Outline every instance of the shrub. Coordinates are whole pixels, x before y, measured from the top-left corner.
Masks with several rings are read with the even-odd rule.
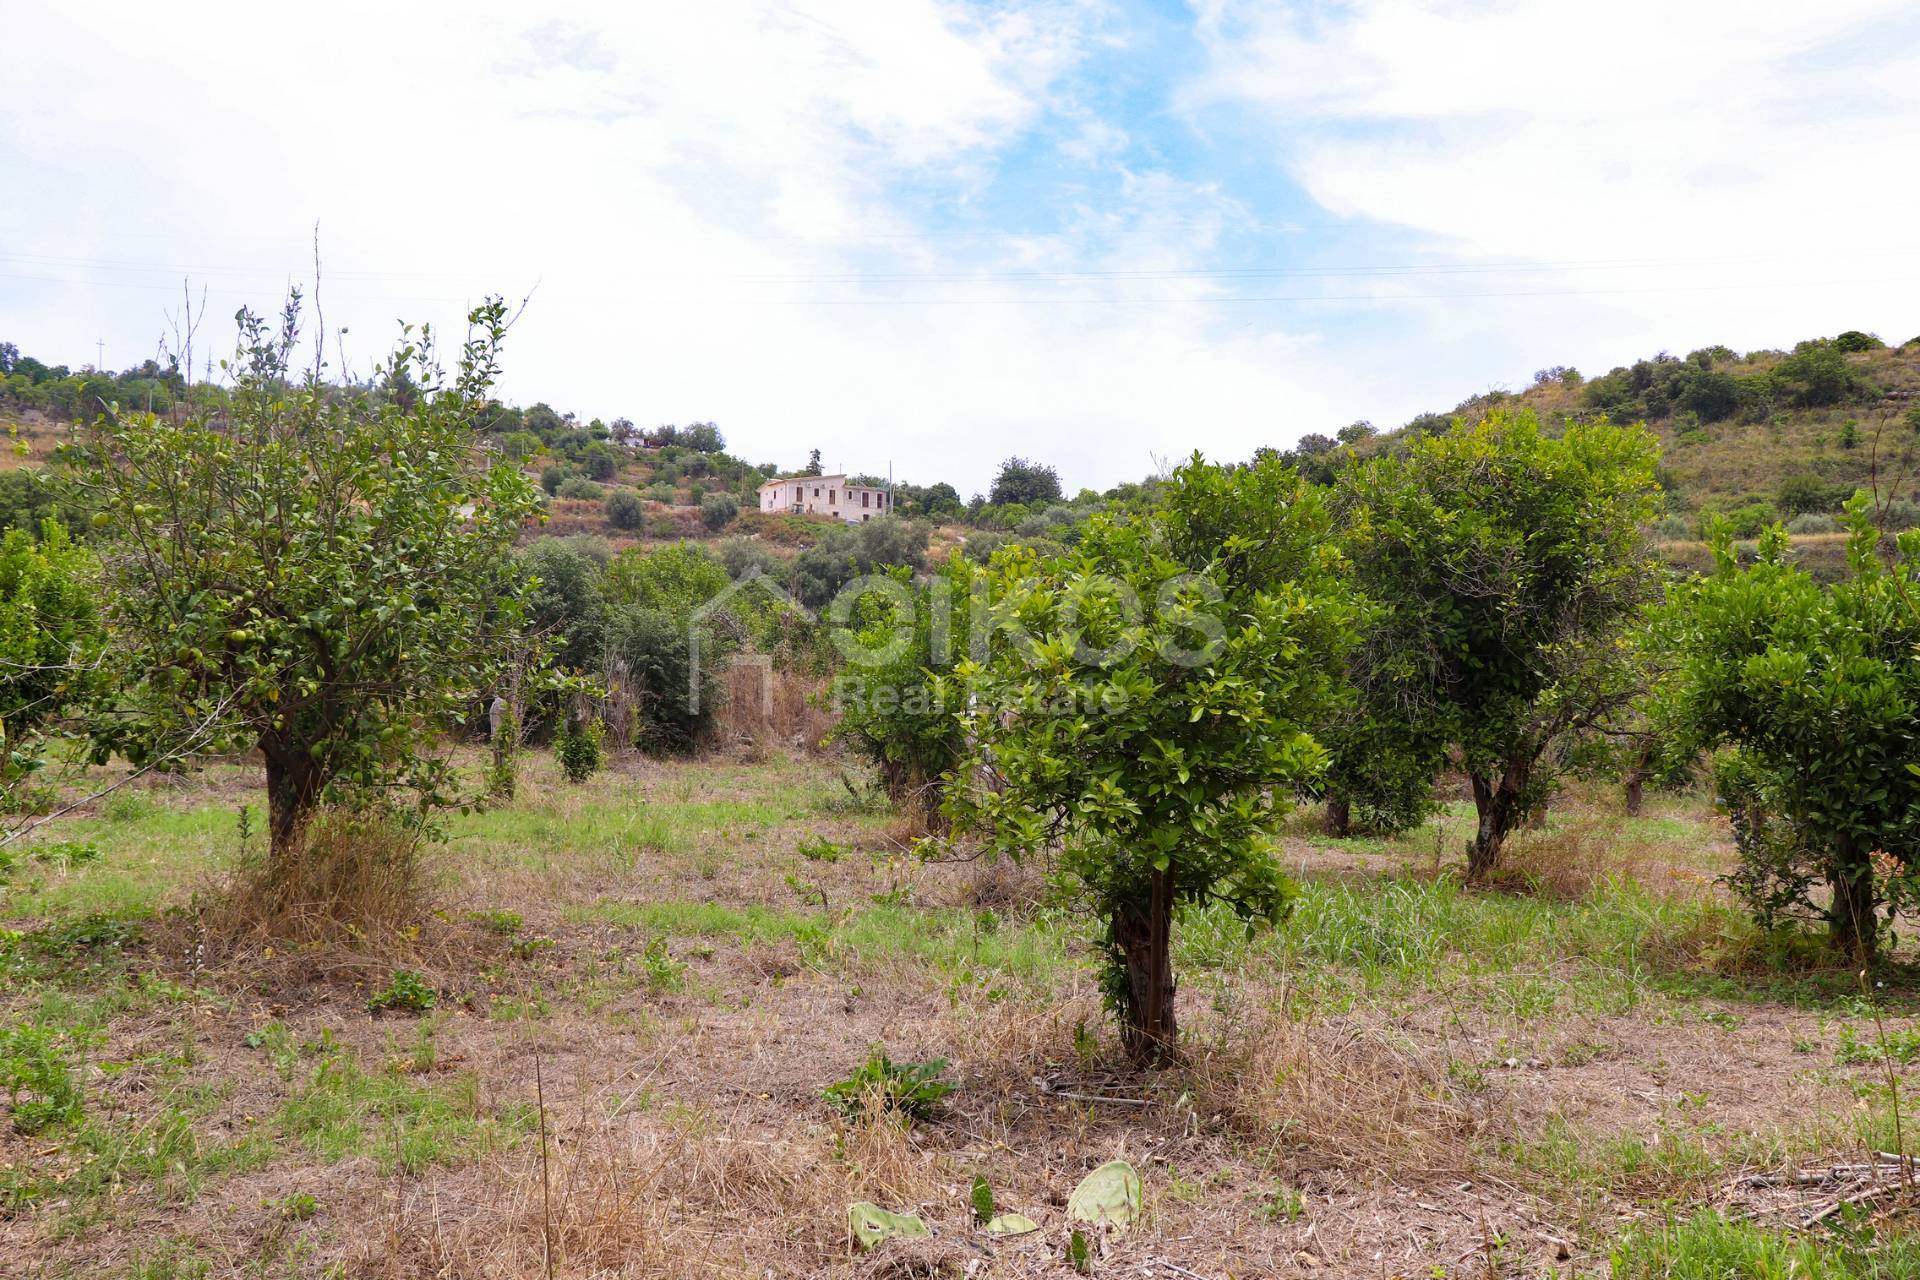
[[[1837,335],[1832,341],[1833,347],[1840,352],[1853,353],[1884,349],[1885,343],[1875,335],[1857,330],[1849,330]]]
[[[1666,541],[1677,541],[1689,539],[1693,534],[1693,526],[1685,516],[1670,514],[1661,518],[1654,527],[1655,536]]]
[[[598,771],[603,762],[603,742],[604,732],[597,721],[589,720],[584,725],[564,724],[555,745],[556,756],[568,780],[573,783],[581,783]]]
[[[821,1093],[832,1108],[851,1119],[859,1119],[877,1112],[899,1116],[911,1122],[929,1120],[936,1114],[941,1103],[956,1090],[956,1086],[940,1079],[948,1064],[944,1059],[915,1062],[893,1063],[882,1049],[875,1048],[867,1061],[847,1078],[825,1087]]]
[[[542,489],[550,495],[556,495],[564,482],[578,474],[577,470],[569,464],[554,462],[541,469],[539,484]]]
[[[964,749],[953,689],[940,681],[967,652],[967,636],[948,634],[943,621],[965,619],[975,570],[956,553],[929,584],[915,586],[910,571],[900,565],[889,572],[890,592],[868,592],[853,602],[846,626],[856,648],[832,689],[841,718],[833,734],[878,768],[883,785],[894,802],[912,806],[921,817],[932,818],[939,809],[942,779],[960,762]]]
[[[735,535],[721,541],[714,546],[714,555],[732,579],[737,581],[755,571],[778,578],[782,576],[782,561],[760,542],[748,537]]]
[[[1783,477],[1776,490],[1776,502],[1779,509],[1791,515],[1825,511],[1835,508],[1849,495],[1850,490],[1842,486],[1832,486],[1811,472],[1800,472]]]
[[[633,490],[621,488],[612,492],[605,498],[604,511],[610,524],[617,529],[626,530],[638,529],[644,524],[646,512],[643,500]]]
[[[555,496],[563,499],[596,501],[601,500],[604,492],[601,486],[582,476],[571,476],[561,483]]]
[[[1838,522],[1830,515],[1809,512],[1797,515],[1786,524],[1788,534],[1801,535],[1826,534],[1836,532],[1839,528]]]
[[[1743,539],[1756,537],[1769,526],[1776,522],[1777,514],[1773,504],[1764,500],[1754,500],[1728,511],[1723,517],[1734,537]]]
[[[732,522],[738,514],[738,505],[731,495],[723,493],[709,493],[700,498],[701,519],[706,528],[716,532]]]

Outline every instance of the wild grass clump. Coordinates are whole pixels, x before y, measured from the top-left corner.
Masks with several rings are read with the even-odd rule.
[[[1279,1013],[1234,1042],[1195,1051],[1188,1063],[1201,1112],[1223,1116],[1251,1139],[1291,1153],[1302,1163],[1368,1174],[1452,1173],[1471,1169],[1475,1144],[1485,1135],[1504,1131],[1512,1116],[1504,1093],[1480,1068],[1358,1019],[1297,1020]]]
[[[1638,878],[1637,861],[1623,852],[1620,839],[1620,823],[1580,814],[1564,825],[1524,832],[1510,843],[1501,863],[1487,879],[1488,886],[1505,892],[1531,895],[1562,902],[1579,902],[1612,882]]]
[[[213,937],[277,939],[295,943],[385,942],[423,921],[431,907],[433,877],[422,831],[404,826],[389,815],[373,810],[331,808],[323,810],[308,826],[296,855],[276,858],[248,849],[244,838],[241,862],[205,924]]]

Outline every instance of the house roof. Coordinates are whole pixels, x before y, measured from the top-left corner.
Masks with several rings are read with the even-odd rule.
[[[849,486],[845,484],[847,473],[831,473],[818,476],[804,475],[794,475],[773,478],[763,482],[758,489],[763,489],[795,481],[821,483],[831,481],[842,482],[836,487],[867,488],[882,491],[885,486]]]

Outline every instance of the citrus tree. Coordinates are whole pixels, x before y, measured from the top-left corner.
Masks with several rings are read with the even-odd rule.
[[[48,518],[39,526],[39,537],[26,528],[8,529],[0,540],[0,817],[17,813],[23,805],[21,788],[44,765],[47,730],[100,687],[100,657],[103,640],[99,607],[98,563],[90,551],[72,542],[60,522]],[[18,832],[11,826],[0,829],[0,841]]]
[[[1832,945],[1870,961],[1892,913],[1881,909],[1912,897],[1911,875],[1920,856],[1920,779],[1912,767],[1920,726],[1920,618],[1908,596],[1920,532],[1900,534],[1897,563],[1883,559],[1870,498],[1858,494],[1846,507],[1849,575],[1828,587],[1791,562],[1787,536],[1777,524],[1762,537],[1756,562],[1741,567],[1724,524],[1712,531],[1716,567],[1710,576],[1677,587],[1666,619],[1677,664],[1657,703],[1664,721],[1691,735],[1691,746],[1733,747],[1738,755],[1720,767],[1723,795],[1737,803],[1743,862],[1734,884],[1765,920],[1797,914],[1824,915]]]
[[[1410,704],[1406,714],[1451,748],[1468,777],[1479,819],[1468,852],[1469,876],[1477,879],[1495,866],[1506,837],[1548,794],[1552,781],[1552,749],[1599,727],[1630,704],[1641,687],[1628,632],[1658,590],[1659,573],[1644,547],[1643,530],[1656,511],[1658,443],[1644,428],[1570,423],[1559,437],[1543,432],[1531,414],[1499,414],[1414,440],[1405,456],[1381,456],[1343,471],[1341,503],[1352,524],[1347,541],[1360,589],[1388,615],[1385,625],[1397,639],[1396,689]]]
[[[1179,907],[1218,903],[1249,921],[1273,921],[1286,909],[1292,891],[1265,838],[1292,791],[1322,769],[1326,755],[1309,730],[1340,694],[1339,658],[1352,639],[1357,608],[1347,589],[1322,498],[1275,458],[1231,469],[1196,458],[1177,469],[1162,505],[1145,515],[1097,517],[1073,552],[1044,562],[1022,547],[1004,549],[986,571],[993,642],[985,659],[967,658],[943,682],[971,749],[950,783],[949,812],[959,826],[984,832],[987,851],[1022,859],[1054,849],[1102,922],[1105,995],[1120,1017],[1125,1049],[1136,1062],[1152,1062],[1170,1053],[1178,1036],[1170,940]]]
[[[834,679],[833,700],[841,715],[832,734],[877,768],[883,786],[894,800],[927,817],[937,817],[945,781],[964,754],[965,742],[955,706],[946,702],[957,686],[942,682],[967,651],[975,571],[956,550],[927,583],[916,583],[906,565],[884,569],[844,590],[829,614],[838,625],[846,664]]]
[[[329,791],[410,789],[426,807],[454,799],[452,770],[430,747],[436,735],[474,710],[520,633],[524,584],[508,554],[522,523],[538,511],[535,489],[517,468],[476,447],[475,424],[485,412],[507,325],[505,306],[493,299],[474,310],[455,371],[443,370],[430,329],[409,330],[369,387],[324,382],[321,365],[294,369],[301,299],[296,291],[275,326],[243,310],[225,411],[174,417],[113,406],[78,431],[67,460],[105,535],[103,593],[124,688],[95,733],[97,752],[120,751],[137,763],[167,749],[191,727],[209,749],[258,749],[264,762],[272,863],[296,857],[305,821]]]

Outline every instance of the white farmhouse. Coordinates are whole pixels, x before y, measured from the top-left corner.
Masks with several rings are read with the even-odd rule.
[[[846,474],[802,475],[768,480],[759,487],[760,509],[764,512],[812,513],[831,515],[850,523],[861,523],[891,510],[891,496],[885,488],[860,485],[848,485]]]

